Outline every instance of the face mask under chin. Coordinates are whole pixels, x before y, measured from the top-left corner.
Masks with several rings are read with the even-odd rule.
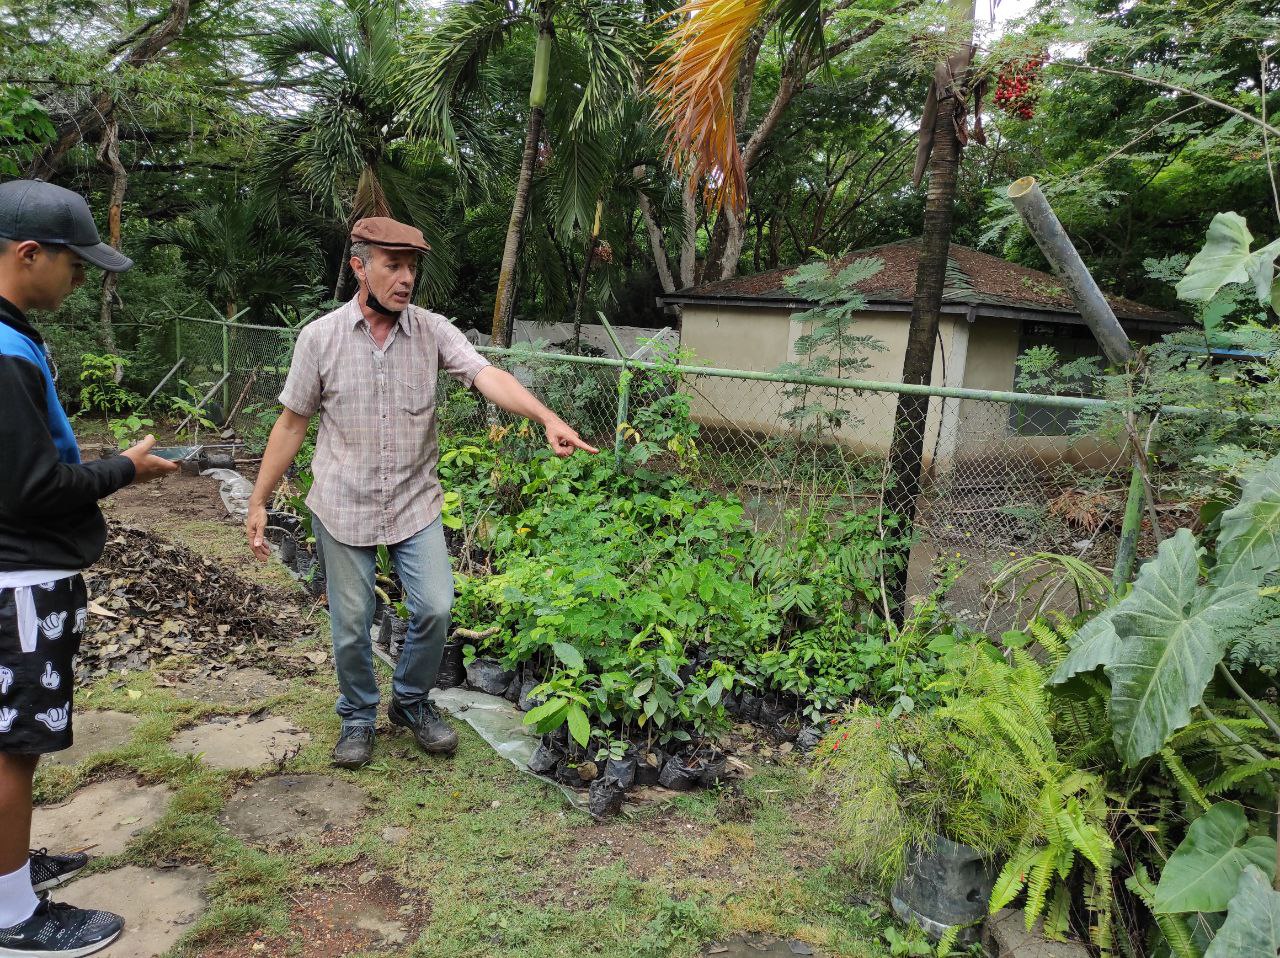
[[[399,315],[399,311],[391,309],[384,305],[375,295],[370,287],[366,288],[367,305],[375,311],[385,316],[392,317]]]

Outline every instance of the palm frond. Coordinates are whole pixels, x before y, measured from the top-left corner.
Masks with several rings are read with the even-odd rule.
[[[565,26],[571,31],[574,42],[582,48],[585,77],[570,124],[570,130],[583,125],[598,130],[606,126],[624,104],[631,101],[635,95],[636,78],[643,63],[648,43],[640,12],[629,2],[602,4],[588,0],[575,0],[562,7]]]
[[[452,152],[456,163],[461,164],[457,148],[459,138],[454,122],[454,110],[457,102],[475,89],[483,74],[483,66],[507,41],[514,30],[527,21],[518,5],[510,0],[465,0],[448,5],[441,21],[428,32],[412,33],[405,38],[399,68],[395,99],[408,124],[411,135],[434,138]]]
[[[451,199],[452,193],[444,177],[434,177],[406,162],[391,161],[383,164],[379,169],[382,188],[391,214],[418,227],[431,247],[431,251],[420,258],[420,296],[432,303],[439,303],[453,287],[456,265],[453,231],[448,224],[451,203],[440,203],[439,196]]]
[[[791,37],[800,56],[821,49],[826,15],[823,0],[689,0],[666,17],[677,22],[657,48],[662,58],[650,82],[650,89],[659,97],[658,117],[667,129],[667,152],[675,168],[690,177],[705,180],[708,199],[716,205],[724,203],[741,213],[747,198],[746,174],[737,140],[734,97],[740,63],[752,33],[771,14],[777,13],[779,27]]]
[[[282,75],[309,59],[324,60],[346,72],[354,53],[349,43],[348,36],[339,23],[330,20],[310,19],[283,24],[260,42],[259,49],[265,65],[273,74]]]
[[[667,150],[674,167],[691,178],[705,179],[709,194],[738,211],[746,205],[746,173],[737,140],[733,100],[739,65],[752,32],[770,9],[770,0],[690,0],[668,16],[677,24],[657,47],[663,58],[655,70],[649,86],[658,98],[657,117],[668,129]]]
[[[612,172],[611,162],[616,156],[613,149],[614,138],[606,134],[592,135],[584,130],[578,130],[579,135],[572,135],[559,145],[549,171],[554,208],[554,221],[558,236],[567,241],[577,229],[589,229],[594,219],[596,203],[606,188]]]

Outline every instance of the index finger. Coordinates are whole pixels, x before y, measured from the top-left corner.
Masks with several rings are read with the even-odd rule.
[[[573,435],[568,438],[570,443],[579,448],[594,454],[598,454],[599,450],[586,443],[580,438],[580,437]]]

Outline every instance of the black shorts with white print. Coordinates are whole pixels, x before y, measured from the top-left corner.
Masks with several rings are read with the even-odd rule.
[[[74,682],[74,660],[86,627],[87,591],[83,578],[78,574],[31,587],[0,588],[0,753],[40,754],[64,750],[72,745],[72,694]]]

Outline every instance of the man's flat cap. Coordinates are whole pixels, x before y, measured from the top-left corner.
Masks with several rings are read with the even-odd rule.
[[[351,233],[351,242],[364,242],[390,249],[410,249],[420,252],[428,252],[431,248],[420,230],[416,228],[387,217],[368,217],[356,222]]]

